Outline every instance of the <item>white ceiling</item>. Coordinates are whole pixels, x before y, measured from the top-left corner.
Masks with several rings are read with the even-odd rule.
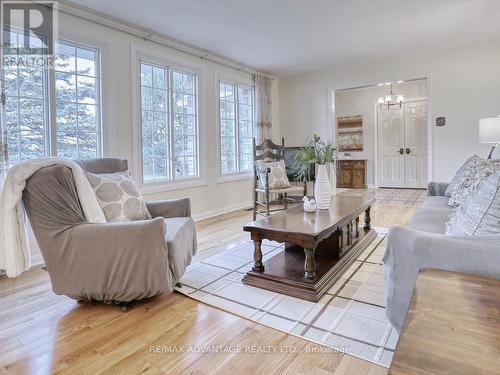
[[[384,58],[396,58],[402,55],[431,53],[437,50],[452,48],[487,40],[500,40],[500,0],[104,0],[70,0],[75,3],[183,41],[259,70],[275,74],[296,74],[318,70],[361,60],[372,60]]]

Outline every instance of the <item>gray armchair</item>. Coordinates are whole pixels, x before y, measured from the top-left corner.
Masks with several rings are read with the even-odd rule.
[[[32,227],[50,276],[54,293],[66,295],[77,300],[113,301],[117,303],[125,303],[171,292],[189,264],[197,248],[195,225],[190,215],[190,203],[188,199],[153,202],[146,202],[152,218],[151,220],[99,224],[86,222],[77,194],[71,170],[59,164],[41,169],[28,179],[23,195],[23,201]],[[119,159],[93,159],[77,162],[83,169],[93,173],[112,173],[127,170],[127,161]]]

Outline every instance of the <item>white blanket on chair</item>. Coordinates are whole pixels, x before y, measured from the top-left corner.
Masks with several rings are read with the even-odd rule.
[[[3,188],[0,194],[0,269],[4,269],[8,277],[14,277],[29,269],[31,265],[31,256],[27,236],[26,217],[22,200],[22,193],[26,184],[26,180],[41,168],[56,165],[65,165],[71,169],[73,174],[79,199],[87,221],[95,223],[105,223],[106,221],[103,211],[81,167],[72,160],[59,158],[47,158],[28,161],[14,165],[9,171],[6,177]]]

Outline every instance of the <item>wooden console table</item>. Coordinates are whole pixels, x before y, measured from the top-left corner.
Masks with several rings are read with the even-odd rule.
[[[337,160],[337,187],[342,188],[366,188],[366,160],[343,159],[345,160]]]
[[[398,342],[389,374],[397,375],[466,374],[500,374],[500,280],[438,270],[424,270],[419,273],[407,318]]]

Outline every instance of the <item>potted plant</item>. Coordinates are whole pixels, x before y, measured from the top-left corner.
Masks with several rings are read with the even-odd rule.
[[[328,209],[330,204],[331,196],[331,190],[330,183],[327,172],[327,166],[331,165],[335,160],[336,147],[332,141],[323,142],[318,135],[314,134],[312,140],[306,142],[305,146],[297,152],[295,159],[295,168],[297,171],[296,177],[301,180],[306,182],[311,179],[310,170],[311,172],[311,165],[317,165],[317,171],[314,189],[314,196],[318,209]]]

